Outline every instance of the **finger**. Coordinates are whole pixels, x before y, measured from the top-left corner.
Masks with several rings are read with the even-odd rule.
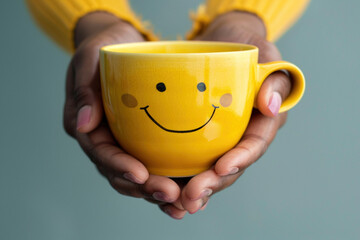
[[[173,205],[175,207],[179,210],[184,210],[184,208],[183,208],[181,204],[181,207],[178,207],[176,203],[175,205],[176,202],[181,202],[180,196],[175,202],[169,203],[168,203],[161,201],[155,200],[155,199],[151,197],[149,198],[144,198],[145,200],[149,202],[160,206],[160,205],[169,204]]]
[[[176,201],[171,203],[167,203],[165,202],[156,200],[152,198],[145,198],[145,200],[151,203],[158,205],[158,206],[163,205],[169,204],[176,208],[176,209],[180,211],[184,211],[186,212],[186,211],[182,206],[181,202],[181,198],[179,197]]]
[[[163,205],[159,205],[159,208],[165,213],[174,219],[178,220],[183,219],[186,214],[187,211],[179,209],[173,205],[171,204],[167,204]]]
[[[145,166],[138,160],[125,152],[119,148],[112,136],[108,127],[106,123],[102,123],[99,127],[90,133],[89,134],[77,133],[76,138],[78,139],[79,143],[83,149],[87,154],[92,161],[100,168],[104,168],[108,178],[114,176],[120,176],[128,180],[137,184],[144,184],[148,178],[149,174]]]
[[[162,204],[174,202],[175,200],[179,198],[180,190],[174,182],[170,179],[166,177],[154,175],[150,175],[146,183],[142,184],[138,184],[130,182],[126,179],[122,177],[116,177],[118,176],[108,178],[110,183],[113,187],[115,189],[120,193],[124,195],[140,198],[143,198],[148,201],[155,204]]]
[[[110,44],[142,41],[144,40],[140,33],[129,24],[125,22],[120,21],[102,32],[99,36],[93,39],[91,38],[83,43],[77,51],[73,59],[74,73],[74,96],[77,107],[77,121],[76,128],[78,132],[87,133],[96,128],[102,119],[103,111],[101,97],[99,61],[99,49],[104,46]]]
[[[172,206],[173,205],[177,208],[181,210],[185,210],[185,208],[183,206],[181,201],[181,197],[179,196],[179,197],[176,201],[172,202]],[[181,196],[181,190],[183,189],[180,189],[180,194]]]
[[[266,116],[273,117],[277,115],[279,111],[282,101],[287,98],[291,90],[291,82],[289,76],[283,72],[279,71],[270,75],[263,83],[257,97],[256,101],[258,109]],[[274,61],[278,61],[282,59],[279,51],[276,46],[272,43],[262,38],[257,36],[252,38],[250,44],[256,45],[259,49],[259,63],[262,63]]]
[[[148,194],[146,194],[141,190],[140,185],[128,180],[123,177],[111,175],[110,174],[107,178],[111,186],[119,193],[123,195],[138,198],[149,198]]]
[[[203,207],[199,209],[203,211],[207,208],[209,201],[209,200],[203,205]]]
[[[74,77],[73,97],[76,104],[77,117],[76,126],[77,131],[83,133],[87,133],[95,129],[101,121],[103,113],[101,98],[99,63],[99,47],[91,45],[78,50],[73,59]]]
[[[223,176],[230,175],[244,170],[252,164],[263,155],[274,138],[278,129],[283,123],[286,118],[286,114],[280,114],[276,117],[267,117],[263,115],[256,110],[253,114],[248,127],[239,143],[232,149],[220,158],[217,162],[215,166],[215,170],[218,175]]]
[[[144,192],[151,194],[152,198],[158,201],[163,202],[171,203],[176,201],[179,198],[180,194],[180,189],[179,187],[174,181],[167,177],[155,175],[150,175],[149,179],[146,182],[142,187],[144,190]]]
[[[184,210],[184,208],[182,205],[180,196],[181,192],[181,191],[188,182],[189,182],[190,178],[171,178],[171,180],[175,182],[177,185],[178,192],[176,200],[171,202],[171,204],[175,207],[180,210]],[[162,204],[160,203],[164,201],[161,201],[155,200],[153,198],[149,199],[145,199],[148,200],[150,202],[157,204]]]
[[[257,100],[257,107],[263,115],[271,117],[277,116],[279,112],[282,101],[287,98],[291,90],[291,82],[288,76],[283,72],[279,71],[270,75],[263,83],[258,94]]]
[[[182,178],[172,178],[172,180],[176,182],[180,189],[181,192],[182,190],[188,183],[191,179],[191,177],[184,177]],[[184,210],[184,206],[183,208],[182,204],[180,196],[176,201],[172,203],[174,206],[181,210]]]
[[[233,175],[227,176],[220,176],[213,170],[215,169],[210,169],[192,178],[188,184],[184,188],[181,196],[182,204],[187,211],[192,215],[205,206],[211,196],[229,186],[236,181],[236,179],[243,173],[241,172]]]

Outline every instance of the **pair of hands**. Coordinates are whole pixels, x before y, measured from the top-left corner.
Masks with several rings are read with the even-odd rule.
[[[172,179],[164,176],[150,175],[144,165],[138,160],[124,152],[114,139],[107,124],[102,105],[100,84],[99,65],[99,49],[105,45],[121,43],[145,41],[144,37],[128,23],[123,21],[108,13],[102,12],[95,12],[87,15],[78,22],[75,32],[75,40],[76,50],[68,69],[66,83],[66,101],[64,109],[64,125],[68,134],[75,138],[103,176],[107,178],[112,187],[121,194],[144,199],[159,206],[161,210],[173,218],[182,219],[187,212],[194,213],[200,209],[204,209],[211,196],[229,186],[244,173],[245,169],[262,156],[274,138],[277,131],[286,121],[286,113],[278,114],[282,99],[286,98],[291,88],[291,83],[286,74],[279,72],[270,75],[264,82],[261,88],[256,101],[258,110],[254,110],[247,129],[237,146],[222,156],[212,168],[190,179]],[[261,20],[253,14],[242,12],[230,12],[216,18],[195,40],[240,42],[255,45],[259,48],[259,62],[265,62],[281,60],[280,53],[274,45],[265,40],[266,30]]]

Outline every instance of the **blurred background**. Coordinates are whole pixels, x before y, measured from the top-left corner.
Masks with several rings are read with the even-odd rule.
[[[23,2],[18,0],[0,2],[1,55],[0,60],[0,160],[0,239],[145,239],[280,239],[360,239],[360,176],[360,134],[359,121],[360,115],[359,100],[360,80],[357,71],[360,66],[359,51],[360,32],[358,27],[360,3],[356,1],[314,0],[300,21],[277,42],[284,59],[296,63],[307,76],[307,91],[301,103],[290,112],[288,120],[265,155],[255,164],[231,187],[212,197],[206,210],[193,215],[188,215],[181,221],[173,220],[145,201],[122,196],[116,193],[98,173],[75,141],[66,135],[62,127],[62,115],[65,73],[70,57],[47,39],[33,23]],[[194,10],[201,1],[189,0],[174,1],[160,0],[143,1],[132,0],[133,8],[147,20],[152,22],[157,32],[167,39],[176,39],[179,34],[183,35],[192,26],[188,16],[189,10]]]

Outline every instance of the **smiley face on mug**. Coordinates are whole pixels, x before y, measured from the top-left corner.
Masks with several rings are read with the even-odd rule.
[[[182,121],[180,116],[186,116],[189,118],[194,119],[193,117],[195,113],[188,109],[188,112],[179,112],[179,119],[178,123],[179,127],[177,129],[173,129],[166,127],[168,125],[167,121],[162,122],[158,122],[156,116],[151,115],[151,109],[150,104],[142,107],[140,106],[139,110],[143,110],[150,120],[161,129],[168,132],[173,133],[191,133],[199,130],[203,128],[211,121],[215,114],[217,109],[221,107],[229,107],[232,102],[232,93],[226,93],[221,96],[219,101],[215,104],[220,104],[218,105],[211,103],[208,105],[213,107],[212,111],[209,111],[209,118],[202,124],[197,126],[195,125],[189,129],[181,129]],[[138,108],[138,100],[133,94],[126,93],[121,96],[122,103],[129,108]],[[159,99],[162,94],[164,95],[168,93],[166,85],[168,85],[163,82],[158,82],[154,88],[154,95],[159,94]],[[199,82],[196,86],[198,93],[196,94],[206,94],[204,93],[207,89],[205,82]],[[183,89],[185,85],[179,85],[175,86],[179,92],[187,90]],[[172,102],[172,108],[179,108],[179,102]],[[155,102],[155,108],[164,107],[164,103],[163,105],[160,100],[157,105]],[[187,96],[186,92],[183,92],[183,97]],[[194,106],[196,103],[194,100]]]

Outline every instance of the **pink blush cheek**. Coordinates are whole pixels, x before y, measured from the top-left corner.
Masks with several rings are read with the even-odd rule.
[[[136,97],[130,94],[123,94],[121,97],[122,101],[124,105],[130,108],[133,108],[137,106],[138,105],[138,101],[137,101]]]
[[[233,94],[227,93],[223,95],[222,95],[220,99],[220,104],[224,107],[229,107],[231,105],[232,101],[232,95]]]

